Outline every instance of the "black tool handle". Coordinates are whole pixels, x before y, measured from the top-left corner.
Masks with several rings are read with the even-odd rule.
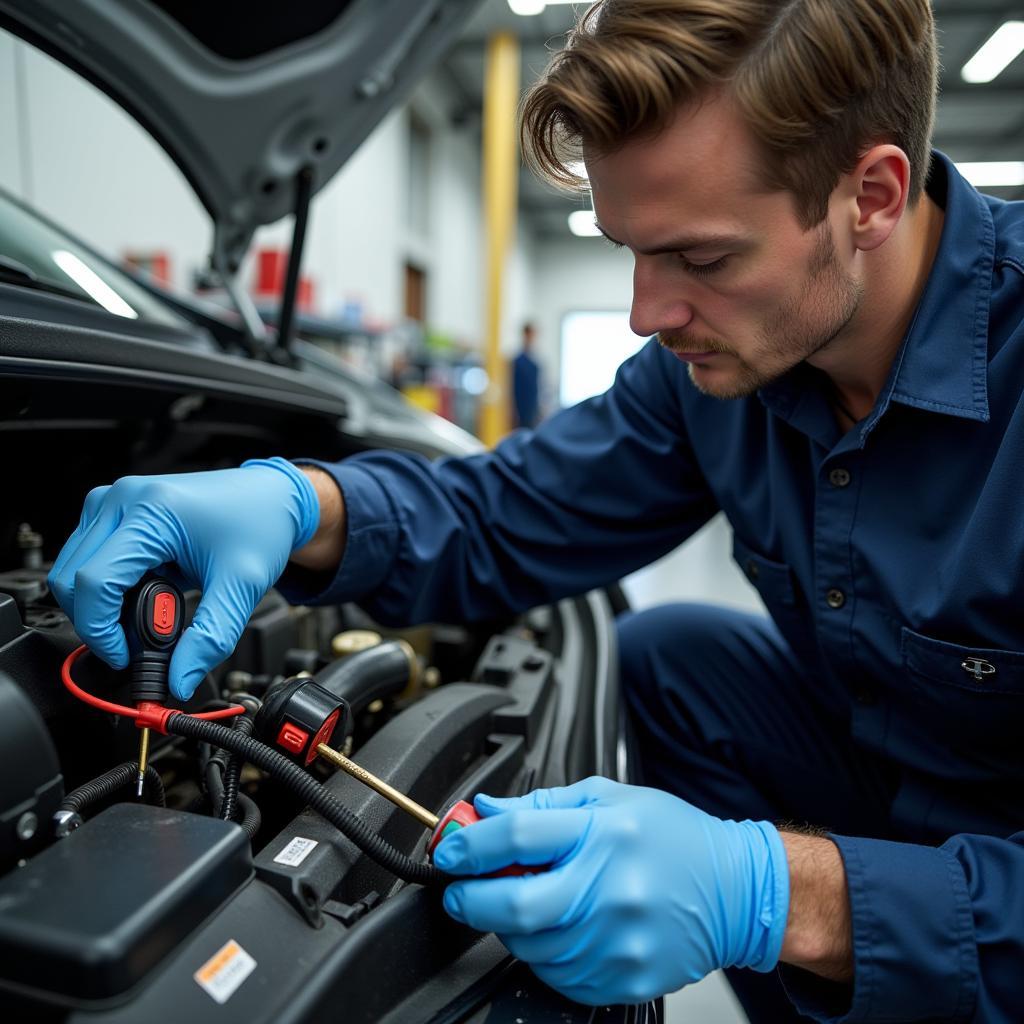
[[[164,577],[148,572],[140,582],[125,594],[122,619],[128,643],[132,672],[131,695],[135,702],[146,701],[164,703],[169,696],[168,681],[169,664],[174,648],[184,629],[184,597],[180,589]]]

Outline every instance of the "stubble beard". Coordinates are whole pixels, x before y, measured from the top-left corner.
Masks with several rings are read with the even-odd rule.
[[[691,364],[688,368],[690,380],[703,394],[725,400],[747,397],[837,340],[845,331],[859,309],[863,293],[861,285],[843,272],[838,260],[831,232],[826,222],[822,227],[809,263],[807,286],[801,294],[778,309],[767,319],[758,333],[757,365],[739,358],[726,342],[718,338],[690,339],[685,343],[694,351],[727,353],[738,363],[734,376],[725,381],[701,380],[699,367]],[[671,349],[681,349],[667,333],[658,335],[659,342]]]

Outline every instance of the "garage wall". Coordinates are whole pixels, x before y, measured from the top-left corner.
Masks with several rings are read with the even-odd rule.
[[[408,110],[400,109],[390,115],[314,201],[303,271],[315,279],[318,310],[329,316],[347,302],[358,302],[371,319],[387,324],[400,321],[403,310],[403,263],[410,258],[427,269],[429,326],[474,347],[481,341],[483,308],[479,124],[451,125],[449,113],[453,103],[441,79],[426,79],[411,102],[432,133],[428,202],[432,211],[427,235],[417,238],[406,222],[405,210],[409,156]],[[0,184],[110,257],[117,258],[127,249],[166,249],[171,255],[172,285],[188,291],[194,271],[205,264],[212,233],[206,213],[177,169],[156,143],[111,100],[48,57],[0,31],[0,139],[17,140],[23,131],[30,142],[26,155],[14,144],[0,146]],[[520,238],[511,264],[504,344],[512,349],[529,287],[529,237]],[[292,227],[289,218],[258,232],[257,244],[287,246]],[[18,110],[14,85],[16,51],[23,58],[26,88],[23,107]],[[32,167],[28,181],[22,167]]]
[[[560,355],[561,319],[567,312],[583,310],[602,311],[629,310],[632,297],[632,258],[628,251],[615,249],[601,239],[571,237],[567,227],[565,239],[546,239],[535,249],[533,299],[528,310],[538,326],[537,352],[544,369],[546,390],[557,399]]]

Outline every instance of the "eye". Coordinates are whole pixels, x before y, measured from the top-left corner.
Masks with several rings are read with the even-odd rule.
[[[717,272],[723,269],[729,260],[729,256],[724,256],[717,260],[706,264],[696,264],[691,262],[680,254],[679,259],[685,271],[690,274],[697,277],[708,277]]]

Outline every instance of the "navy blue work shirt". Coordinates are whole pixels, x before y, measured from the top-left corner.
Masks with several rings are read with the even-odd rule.
[[[345,495],[348,519],[347,554],[321,601],[357,600],[382,622],[469,620],[542,604],[616,580],[670,551],[721,509],[735,531],[735,555],[794,651],[820,675],[823,700],[848,719],[855,740],[901,767],[892,815],[939,845],[834,836],[845,862],[852,913],[856,979],[838,1005],[812,975],[787,969],[784,978],[798,1007],[824,1021],[1024,1020],[1024,819],[993,836],[977,800],[958,793],[1018,792],[1007,820],[1024,815],[1024,205],[981,196],[937,153],[927,187],[946,214],[940,248],[918,310],[872,413],[846,433],[838,428],[820,374],[805,364],[750,397],[725,402],[698,393],[683,364],[652,342],[621,368],[610,391],[556,415],[534,432],[519,432],[485,455],[436,462],[389,452],[368,453],[328,467]],[[940,808],[924,797],[923,780],[948,780],[949,799]]]

